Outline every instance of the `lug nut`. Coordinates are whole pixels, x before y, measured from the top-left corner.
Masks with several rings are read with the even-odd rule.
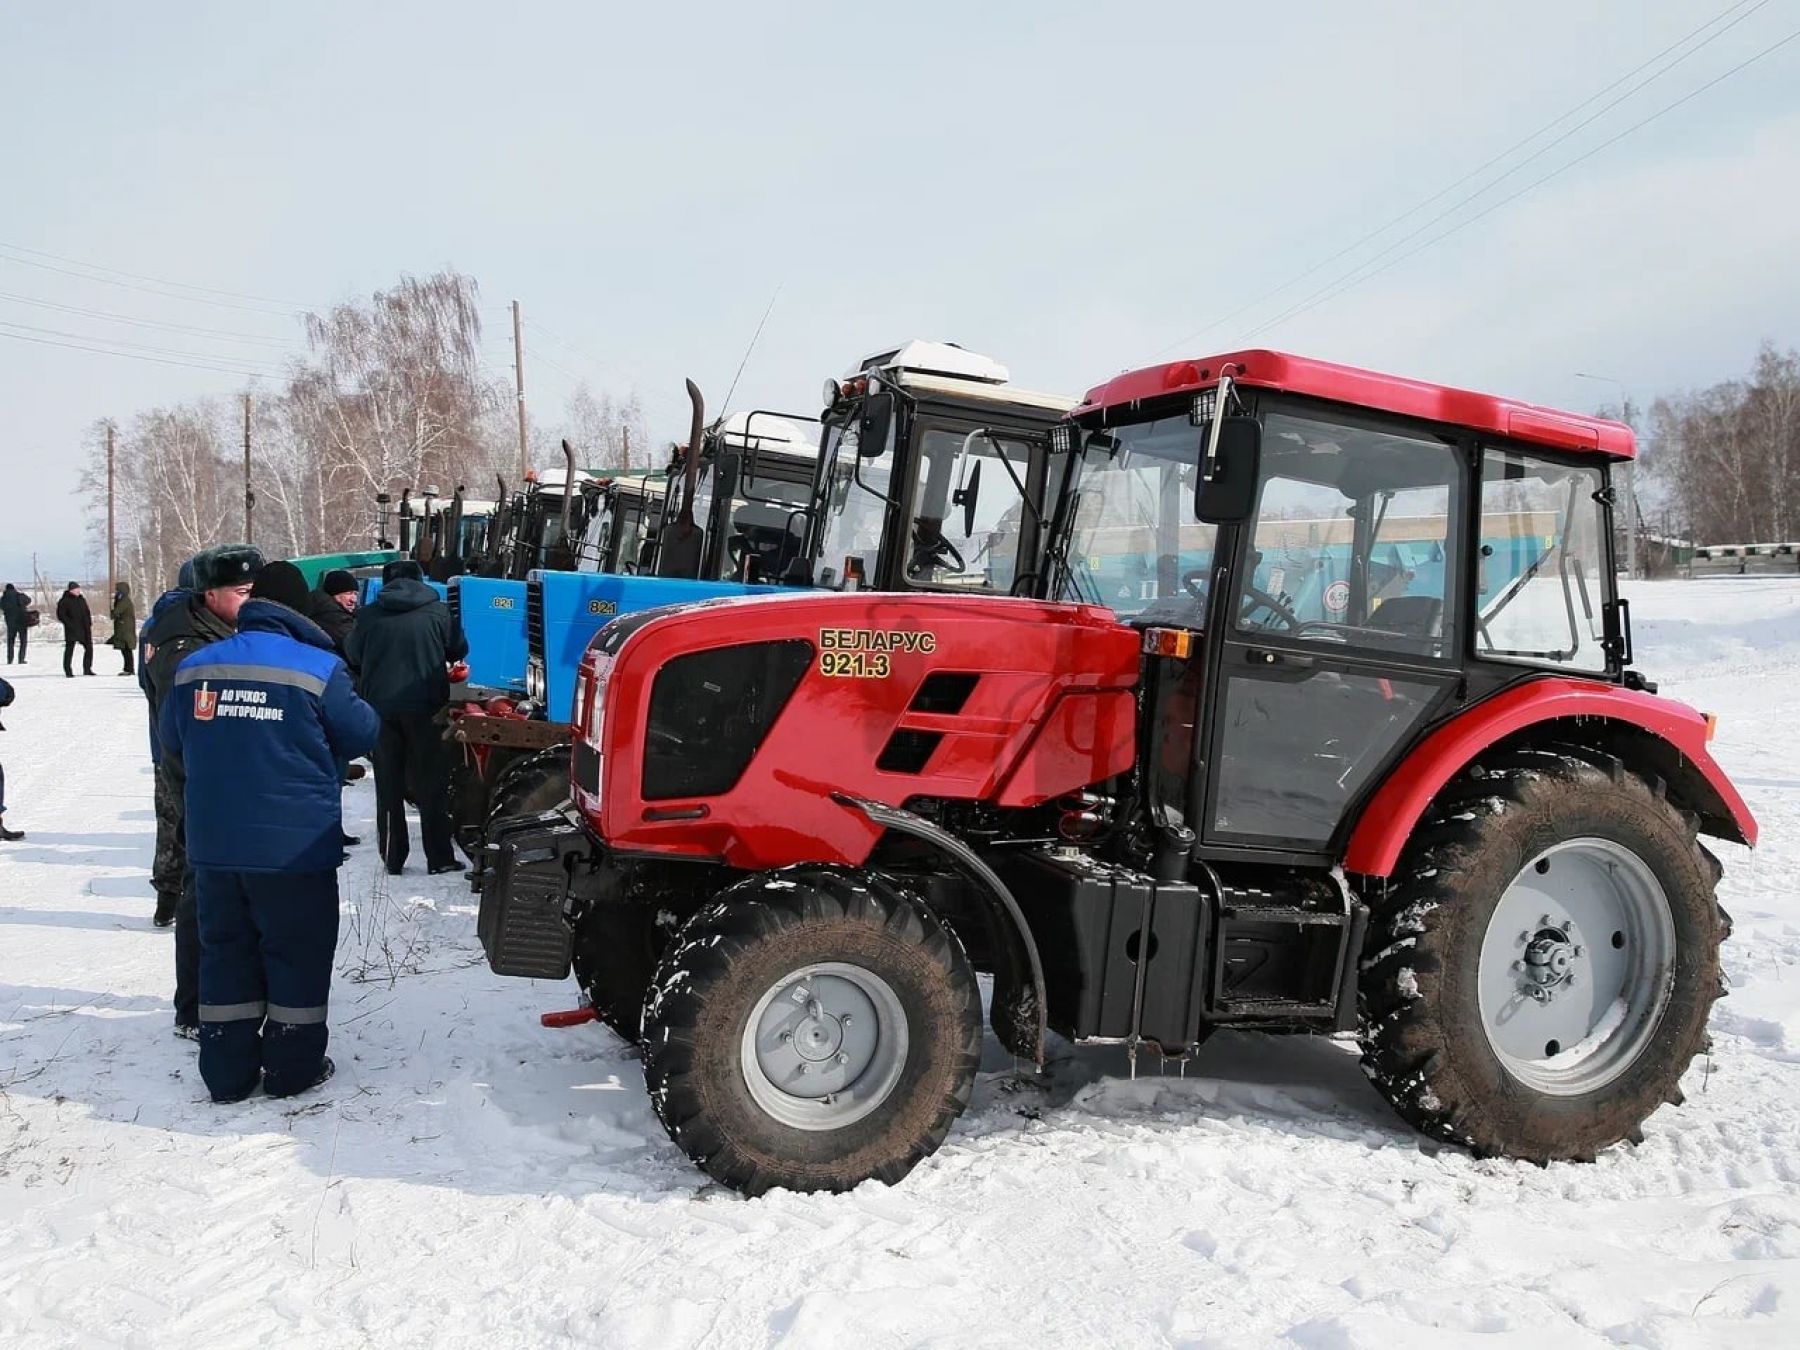
[[[840,1065],[844,1065],[848,1063],[848,1056],[846,1052],[839,1051],[835,1056],[835,1062]]]

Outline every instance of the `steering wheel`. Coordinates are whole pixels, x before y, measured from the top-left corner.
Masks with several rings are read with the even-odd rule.
[[[1252,584],[1246,583],[1244,589],[1246,603],[1239,616],[1240,625],[1253,613],[1260,609],[1268,609],[1289,630],[1297,630],[1302,626],[1302,622],[1290,607],[1274,596],[1258,588]]]
[[[968,569],[958,549],[940,529],[934,531],[928,536],[921,536],[915,527],[914,551],[908,565],[908,575],[915,578],[921,573],[943,562],[953,563],[955,572],[962,573]]]
[[[1180,585],[1197,601],[1205,601],[1209,574],[1206,568],[1195,568],[1184,572],[1180,578]]]

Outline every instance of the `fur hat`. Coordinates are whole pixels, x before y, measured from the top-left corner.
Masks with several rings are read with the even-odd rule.
[[[423,580],[423,569],[417,561],[410,559],[401,559],[385,564],[382,575],[384,584],[390,584],[401,579]]]
[[[293,564],[285,561],[274,561],[263,566],[257,576],[251,598],[270,600],[302,614],[307,611],[310,592],[303,575]]]
[[[197,588],[203,590],[217,589],[255,582],[264,565],[263,556],[255,547],[245,544],[228,544],[205,550],[194,558],[195,581]]]
[[[324,574],[320,584],[320,589],[324,594],[333,596],[358,590],[356,578],[346,569],[331,569]]]

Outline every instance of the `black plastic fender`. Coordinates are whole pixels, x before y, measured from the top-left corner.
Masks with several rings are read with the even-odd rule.
[[[1036,940],[1014,896],[999,876],[961,839],[915,813],[843,792],[832,793],[833,802],[861,813],[878,826],[923,840],[937,848],[985,894],[994,928],[996,967],[991,1019],[996,1035],[1011,1052],[1043,1068],[1047,1012],[1045,979]]]

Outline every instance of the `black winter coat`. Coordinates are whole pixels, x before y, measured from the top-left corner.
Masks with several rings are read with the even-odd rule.
[[[354,622],[354,613],[344,610],[333,596],[315,588],[310,594],[310,601],[307,616],[329,636],[339,656],[345,656],[345,644]]]
[[[144,634],[143,649],[143,681],[154,712],[159,716],[164,701],[173,684],[176,668],[186,656],[204,646],[232,635],[235,628],[206,608],[202,593],[192,592],[155,615]]]
[[[91,637],[92,625],[92,616],[85,596],[77,592],[65,590],[57,603],[55,617],[64,627],[66,637]]]
[[[359,695],[384,716],[413,712],[434,712],[448,704],[449,686],[446,665],[467,655],[467,642],[445,603],[423,582],[407,578],[385,585],[375,602],[359,609],[345,645],[347,658],[356,678]]]
[[[8,582],[0,596],[0,617],[3,617],[5,627],[10,630],[21,630],[27,627],[27,613],[29,606],[29,599],[25,594]]]

